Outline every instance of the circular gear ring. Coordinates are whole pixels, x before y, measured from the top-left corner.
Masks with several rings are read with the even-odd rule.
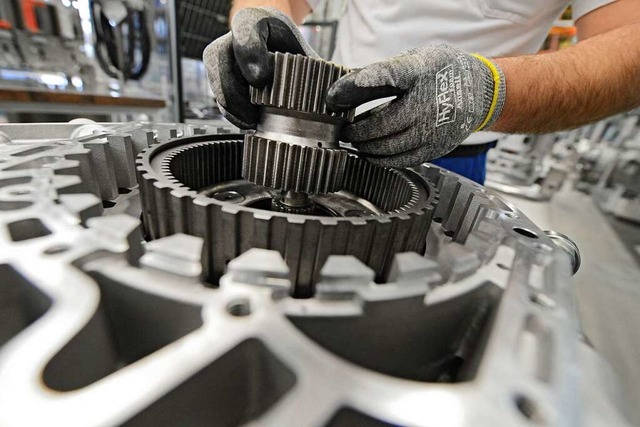
[[[214,284],[224,273],[227,262],[250,248],[276,249],[281,253],[291,268],[291,279],[297,296],[307,297],[313,294],[313,285],[328,255],[353,255],[373,269],[378,280],[385,280],[395,253],[411,251],[422,253],[438,196],[434,186],[417,173],[377,167],[353,155],[347,155],[343,192],[319,196],[313,203],[318,206],[313,215],[300,215],[270,210],[276,192],[244,181],[241,176],[243,145],[240,135],[204,135],[174,140],[153,146],[139,155],[137,165],[145,230],[149,238],[154,239],[177,233],[184,233],[202,237],[205,241],[203,258],[206,278]],[[251,194],[241,195],[242,188],[251,188]],[[211,187],[220,188],[218,192],[211,192]],[[342,210],[331,207],[346,205]]]

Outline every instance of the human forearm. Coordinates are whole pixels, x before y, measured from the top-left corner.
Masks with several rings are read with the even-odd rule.
[[[304,19],[311,11],[311,10],[305,0],[233,0],[232,6],[230,12],[230,20],[240,9],[251,7],[275,7],[293,19],[296,24],[301,24]]]
[[[581,42],[573,47],[547,54],[494,59],[502,69],[507,81],[507,95],[502,114],[490,129],[512,133],[535,133],[550,132],[574,127],[633,108],[640,105],[640,24],[633,24],[604,33]]]

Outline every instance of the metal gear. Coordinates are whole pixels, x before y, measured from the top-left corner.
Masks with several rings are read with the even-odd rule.
[[[274,53],[274,73],[272,81],[263,88],[251,88],[251,102],[261,107],[261,113],[255,135],[246,135],[243,171],[243,176],[251,182],[285,191],[292,191],[310,194],[328,193],[340,190],[344,177],[346,154],[339,146],[338,139],[341,127],[354,119],[354,110],[338,113],[328,110],[325,100],[330,86],[350,70],[322,60],[298,55]]]
[[[353,255],[373,269],[379,281],[388,275],[394,254],[407,251],[422,251],[437,197],[437,191],[416,173],[377,167],[353,155],[346,156],[343,192],[312,197],[313,208],[307,216],[287,213],[285,209],[272,209],[274,199],[279,204],[280,193],[242,180],[242,141],[231,136],[215,136],[207,135],[174,140],[152,147],[141,154],[137,162],[145,229],[152,240],[178,233],[191,234],[205,239],[205,273],[210,283],[216,283],[224,272],[228,262],[250,248],[276,249],[284,256],[289,266],[296,296],[308,297],[313,294],[314,284],[327,257],[331,255]]]
[[[286,191],[292,191],[310,194],[327,193],[338,191],[342,188],[347,158],[347,152],[343,150],[326,149],[309,147],[271,140],[252,135],[246,135],[244,143],[243,177],[252,183]]]
[[[274,73],[272,81],[262,88],[250,87],[251,102],[256,105],[296,111],[337,118],[348,122],[354,120],[355,110],[337,113],[328,109],[325,101],[327,93],[332,84],[348,73],[350,69],[327,61],[306,56],[277,52],[269,54],[273,57]]]

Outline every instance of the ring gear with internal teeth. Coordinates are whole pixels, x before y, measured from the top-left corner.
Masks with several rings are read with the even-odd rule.
[[[203,190],[224,182],[241,180],[243,142],[230,136],[215,136],[207,135],[175,140],[154,146],[142,153],[137,160],[137,167],[146,232],[152,240],[178,233],[195,235],[204,238],[204,260],[205,276],[214,284],[224,272],[227,262],[250,248],[276,249],[283,255],[291,270],[291,278],[296,296],[310,296],[313,292],[313,284],[328,255],[353,255],[373,269],[378,279],[384,279],[388,273],[395,253],[411,251],[422,252],[438,195],[436,189],[416,173],[376,167],[353,155],[348,155],[345,164],[344,191],[378,208],[383,214],[357,217],[305,216],[272,211],[223,201],[201,194]],[[338,198],[341,192],[327,197]]]
[[[243,175],[248,181],[273,188],[310,194],[330,193],[341,190],[347,155],[339,146],[338,137],[341,126],[353,120],[355,110],[338,113],[327,110],[326,95],[332,84],[350,71],[348,69],[326,61],[298,55],[276,53],[272,55],[274,63],[274,73],[272,81],[263,88],[251,88],[251,102],[263,108],[255,135],[246,135],[243,169]]]

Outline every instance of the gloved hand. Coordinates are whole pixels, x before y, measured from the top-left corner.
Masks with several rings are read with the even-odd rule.
[[[258,118],[258,108],[250,103],[249,86],[264,87],[272,78],[274,65],[268,54],[269,51],[275,51],[305,55],[317,58],[318,56],[304,39],[293,21],[277,9],[269,7],[267,8],[248,8],[240,10],[233,18],[230,32],[214,41],[204,50],[203,59],[211,88],[222,113],[227,119],[240,128],[255,128]]]
[[[336,111],[343,111],[376,99],[393,96],[397,98],[360,115],[342,130],[341,140],[352,143],[370,162],[381,166],[396,167],[414,166],[449,153],[474,131],[488,128],[500,115],[505,98],[505,79],[500,69],[485,58],[467,53],[455,47],[442,44],[410,50],[398,56],[373,64],[343,77],[330,88],[327,98],[328,107]]]

